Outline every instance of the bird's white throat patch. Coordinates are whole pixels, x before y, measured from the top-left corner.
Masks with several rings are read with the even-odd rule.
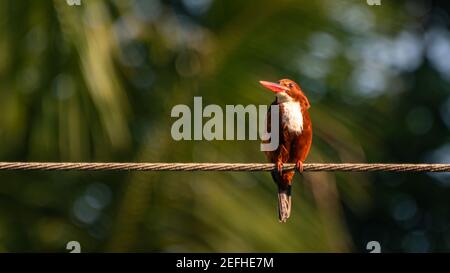
[[[280,103],[282,119],[282,124],[287,126],[288,130],[292,132],[299,133],[301,133],[303,129],[303,118],[300,103],[291,100],[284,102]]]

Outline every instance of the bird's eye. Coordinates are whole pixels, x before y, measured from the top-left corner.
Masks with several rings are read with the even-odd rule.
[[[294,86],[292,85],[294,84],[290,83],[288,85],[289,88],[292,88]]]

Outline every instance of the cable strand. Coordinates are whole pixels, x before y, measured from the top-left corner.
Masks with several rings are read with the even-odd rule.
[[[0,162],[0,171],[96,171],[227,171],[246,172],[269,171],[275,170],[275,164],[267,163],[97,163],[57,162]],[[304,172],[340,171],[338,172],[375,172],[379,171],[390,172],[450,172],[450,164],[396,164],[374,163],[367,164],[361,163],[304,163]],[[282,169],[286,171],[295,169],[295,164],[286,163]]]

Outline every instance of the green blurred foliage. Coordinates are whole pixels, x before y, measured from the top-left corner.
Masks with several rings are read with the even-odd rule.
[[[173,141],[170,134],[172,107],[178,104],[193,106],[193,96],[203,96],[203,104],[270,104],[274,97],[258,86],[258,80],[276,80],[287,77],[298,81],[310,99],[314,133],[314,143],[308,162],[450,162],[449,130],[450,126],[450,38],[448,14],[443,7],[424,1],[382,1],[382,6],[370,6],[361,0],[282,1],[144,0],[111,1],[81,0],[81,6],[70,6],[64,1],[23,1],[1,0],[0,5],[0,110],[0,161],[226,162],[265,162],[257,141]],[[293,214],[288,224],[279,224],[276,215],[276,188],[268,173],[228,173],[1,172],[0,177],[0,251],[65,251],[67,241],[79,240],[83,251],[178,252],[192,251],[213,252],[338,252],[365,251],[367,241],[380,240],[383,251],[429,252],[450,250],[449,177],[445,175],[407,174],[355,174],[321,173],[296,175],[293,193]]]

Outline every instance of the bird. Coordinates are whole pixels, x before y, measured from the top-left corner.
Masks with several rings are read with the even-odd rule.
[[[312,124],[308,110],[310,106],[309,100],[296,82],[288,79],[283,79],[276,82],[260,81],[260,84],[274,93],[276,97],[275,101],[270,105],[266,117],[266,132],[271,133],[271,107],[275,105],[279,105],[279,120],[278,124],[279,128],[279,146],[273,151],[265,151],[265,155],[268,161],[275,164],[276,168],[271,173],[272,177],[278,188],[278,214],[280,223],[285,223],[290,216],[291,210],[291,193],[292,181],[295,174],[295,170],[283,171],[283,164],[288,163],[294,163],[297,170],[301,173],[303,172],[303,164],[307,157],[310,151],[312,143]]]

